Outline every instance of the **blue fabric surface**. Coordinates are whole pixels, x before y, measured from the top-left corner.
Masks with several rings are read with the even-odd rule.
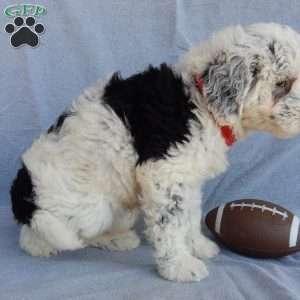
[[[300,299],[300,254],[277,260],[257,260],[243,257],[222,249],[221,255],[208,263],[210,277],[199,283],[189,284],[178,284],[165,281],[155,273],[150,247],[146,244],[131,252],[115,253],[91,249],[67,253],[48,259],[30,257],[20,250],[17,243],[18,229],[10,214],[8,193],[9,185],[19,165],[19,156],[41,132],[49,127],[60,112],[88,85],[114,71],[119,70],[126,76],[142,69],[150,63],[156,65],[163,61],[174,63],[183,50],[207,38],[213,31],[231,24],[246,24],[262,21],[270,21],[284,23],[300,30],[299,14],[300,4],[297,0],[258,1],[201,0],[149,0],[61,1],[29,1],[45,5],[48,13],[37,20],[45,25],[46,31],[40,38],[40,45],[35,49],[28,47],[12,48],[9,43],[9,36],[2,28],[13,19],[0,15],[0,43],[1,47],[0,66],[0,210],[0,299],[206,299]],[[262,198],[283,205],[300,216],[300,138],[286,141],[278,140],[267,134],[257,134],[233,147],[229,154],[231,166],[227,173],[208,183],[204,192],[205,211],[226,201],[246,197]],[[0,10],[16,2],[1,0]]]

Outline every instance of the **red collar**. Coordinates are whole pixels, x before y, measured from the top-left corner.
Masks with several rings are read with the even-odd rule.
[[[231,127],[227,125],[223,126],[219,126],[215,119],[211,112],[211,114],[212,116],[215,121],[215,122],[219,127],[220,129],[221,134],[223,137],[227,145],[230,146],[236,141],[236,138],[233,131],[232,127]],[[203,78],[199,75],[195,74],[197,75],[194,75],[194,81],[195,85],[202,96],[203,94],[204,82]]]

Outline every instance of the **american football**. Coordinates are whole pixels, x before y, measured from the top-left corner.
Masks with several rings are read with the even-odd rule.
[[[220,241],[231,250],[245,255],[264,258],[285,256],[291,254],[300,250],[299,221],[298,217],[286,209],[276,204],[266,201],[254,199],[243,199],[224,204],[210,211],[207,215],[205,220],[208,227],[216,237]]]

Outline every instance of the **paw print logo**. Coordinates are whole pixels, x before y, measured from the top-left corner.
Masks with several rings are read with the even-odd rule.
[[[43,24],[37,23],[39,24],[35,24],[35,19],[31,16],[26,18],[25,22],[24,24],[24,19],[21,17],[16,17],[14,20],[14,24],[10,23],[5,26],[5,31],[10,34],[11,34],[11,45],[14,47],[18,47],[22,45],[26,44],[32,47],[36,47],[38,45],[39,41],[39,35],[43,33],[45,29]]]

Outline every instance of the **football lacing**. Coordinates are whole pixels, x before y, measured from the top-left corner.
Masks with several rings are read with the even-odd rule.
[[[283,221],[284,220],[288,218],[288,215],[286,211],[281,211],[279,210],[275,207],[272,208],[265,205],[261,205],[254,203],[256,202],[248,203],[243,202],[239,204],[232,203],[231,202],[230,207],[232,211],[235,207],[240,207],[240,209],[241,211],[244,207],[249,208],[250,208],[252,212],[255,208],[256,208],[261,210],[263,214],[264,211],[268,211],[272,213],[272,215],[278,215],[282,216]]]

